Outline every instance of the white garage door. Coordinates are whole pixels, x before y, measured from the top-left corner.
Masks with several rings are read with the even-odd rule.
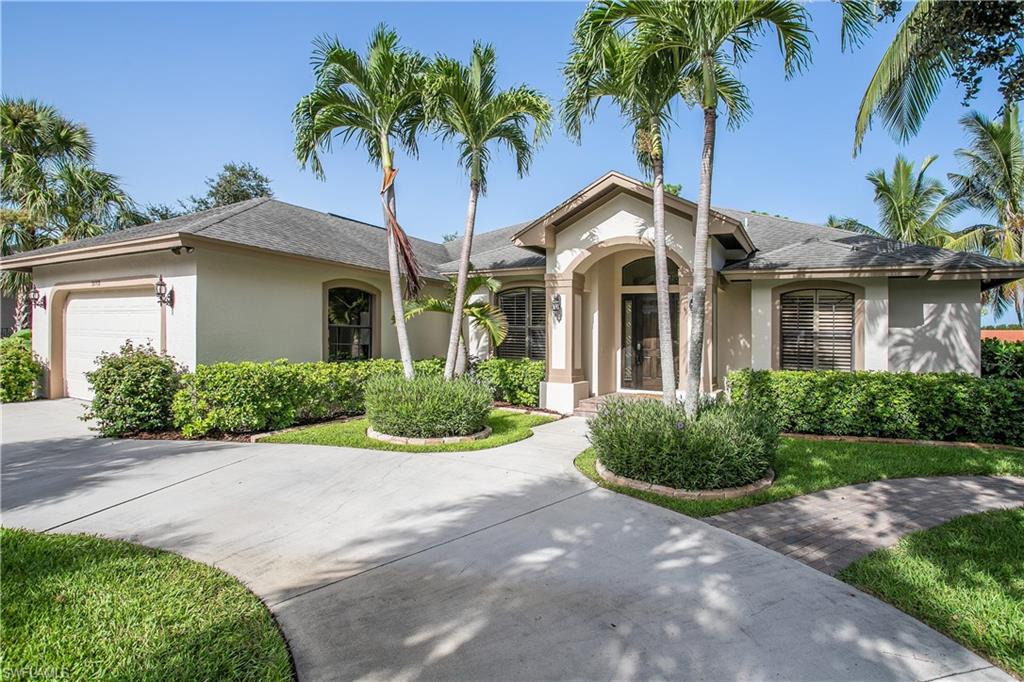
[[[92,393],[84,374],[94,369],[97,356],[103,352],[115,352],[129,339],[138,344],[150,343],[159,350],[160,334],[160,307],[153,292],[144,289],[136,291],[98,292],[79,293],[70,295],[67,302],[65,322],[65,382],[68,396],[85,400],[92,399]]]

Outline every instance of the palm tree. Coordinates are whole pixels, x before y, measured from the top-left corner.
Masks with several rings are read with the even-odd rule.
[[[673,349],[664,201],[664,140],[671,121],[671,103],[679,94],[679,77],[681,62],[678,54],[667,53],[643,57],[635,37],[627,36],[616,30],[608,31],[604,23],[606,6],[594,3],[579,21],[573,39],[573,51],[564,70],[567,94],[562,103],[563,123],[570,136],[580,141],[583,119],[593,120],[601,99],[610,99],[633,130],[633,146],[639,166],[652,178],[655,269],[663,400],[667,405],[676,401],[675,363]]]
[[[504,341],[507,331],[507,322],[504,312],[487,301],[479,301],[467,302],[463,301],[462,315],[484,330],[490,340],[492,349]],[[445,298],[431,297],[421,297],[410,302],[405,311],[406,320],[427,312],[437,312],[454,315],[459,285],[458,275],[449,277],[448,294]],[[479,273],[467,273],[467,277],[462,281],[464,295],[470,295],[483,288],[494,294],[500,289],[501,283],[496,279]],[[467,360],[466,342],[460,325],[458,329],[455,374],[460,375],[464,373]]]
[[[469,198],[458,274],[456,278],[449,343],[444,372],[444,379],[452,379],[460,346],[464,306],[478,199],[487,189],[487,169],[493,145],[505,146],[515,157],[518,176],[523,177],[528,171],[534,148],[548,133],[550,127],[551,107],[545,95],[524,85],[499,91],[496,82],[496,60],[493,46],[476,43],[468,66],[444,56],[437,57],[430,73],[428,85],[428,117],[438,129],[443,140],[457,140],[460,163],[469,175]],[[532,143],[528,132],[531,122],[533,128]]]
[[[914,164],[901,155],[897,155],[891,175],[881,168],[867,174],[867,179],[874,187],[874,199],[879,211],[879,234],[890,239],[908,243],[941,246],[947,242],[949,221],[962,210],[964,203],[948,196],[941,181],[927,176],[926,172],[937,156],[928,156],[915,172]]]
[[[689,353],[686,393],[686,411],[695,414],[700,399],[707,281],[708,239],[714,152],[719,104],[724,104],[730,111],[744,113],[749,109],[745,89],[735,74],[736,69],[751,56],[761,35],[769,29],[776,33],[787,79],[809,62],[811,54],[811,34],[806,9],[794,0],[738,0],[730,2],[635,0],[600,0],[590,11],[600,14],[599,23],[607,27],[632,24],[643,45],[641,53],[682,52],[688,55],[680,79],[680,87],[685,99],[703,109],[704,135],[701,158],[701,174],[695,230],[694,281],[689,306]]]
[[[319,153],[330,151],[333,138],[338,136],[344,143],[355,139],[366,151],[371,162],[380,166],[382,174],[381,196],[386,230],[391,293],[399,348],[406,378],[413,378],[414,370],[405,323],[401,275],[405,276],[405,295],[413,297],[421,286],[420,272],[411,245],[396,217],[394,146],[398,145],[412,155],[417,153],[416,137],[424,125],[423,86],[428,61],[422,55],[399,46],[399,38],[393,30],[380,24],[371,36],[365,57],[339,43],[337,39],[320,38],[315,43],[313,62],[316,81],[315,88],[298,102],[293,117],[296,138],[295,153],[303,167],[309,166],[320,179],[325,177]]]
[[[952,200],[961,200],[994,220],[994,224],[977,225],[955,235],[946,245],[951,249],[981,251],[1003,260],[1024,261],[1024,143],[1022,139],[1018,104],[1007,104],[999,120],[992,120],[976,112],[972,112],[959,119],[970,140],[969,147],[957,150],[956,154],[964,168],[966,174],[949,174],[948,178],[953,186]],[[991,291],[989,301],[998,315],[1013,307],[1020,323],[1024,325],[1024,283],[1017,281]]]
[[[830,213],[823,226],[830,228],[878,236],[882,236],[876,230],[861,222],[855,218],[848,216],[838,216]]]

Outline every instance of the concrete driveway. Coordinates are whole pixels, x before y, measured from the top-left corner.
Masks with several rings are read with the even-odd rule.
[[[61,532],[89,532],[169,549],[219,567],[239,577],[266,601],[278,618],[292,648],[300,679],[621,679],[625,678],[842,680],[959,678],[1009,680],[998,669],[912,618],[821,573],[732,534],[666,510],[599,489],[575,471],[571,460],[586,444],[583,420],[569,419],[539,428],[533,438],[499,449],[452,455],[407,454],[309,446],[110,440],[92,438],[77,417],[82,407],[72,400],[3,406],[2,501],[3,525]]]

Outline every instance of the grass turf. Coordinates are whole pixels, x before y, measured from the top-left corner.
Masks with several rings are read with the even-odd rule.
[[[1024,679],[1024,515],[1024,509],[989,512],[961,517],[940,526],[906,535],[896,546],[874,552],[852,564],[838,575],[841,579],[890,603],[960,642]]]
[[[260,600],[235,579],[218,570],[171,553],[85,535],[53,535],[13,529],[0,529],[0,569],[2,573],[2,657],[0,679],[122,679],[291,680],[293,675],[287,647],[273,619]]]
[[[796,438],[782,438],[775,464],[776,478],[772,487],[756,494],[729,500],[682,500],[607,484],[596,472],[594,449],[588,449],[576,459],[577,469],[601,486],[692,516],[702,517],[789,498],[808,493],[867,481],[923,476],[956,475],[1024,475],[1024,452],[996,449],[852,442],[820,441]]]
[[[453,452],[489,449],[521,440],[532,435],[532,428],[555,420],[557,418],[548,415],[520,413],[507,410],[493,410],[488,419],[488,424],[492,429],[492,434],[484,439],[461,443],[434,445],[406,445],[382,442],[365,436],[369,420],[363,418],[306,427],[261,438],[259,442],[340,446],[392,451],[415,452]]]

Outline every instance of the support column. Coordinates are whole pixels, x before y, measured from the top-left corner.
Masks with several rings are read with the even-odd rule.
[[[590,394],[589,382],[585,380],[582,362],[582,300],[584,277],[574,273],[568,275],[546,274],[547,364],[547,376],[540,388],[540,402],[542,407],[568,414],[572,413],[578,403]]]

